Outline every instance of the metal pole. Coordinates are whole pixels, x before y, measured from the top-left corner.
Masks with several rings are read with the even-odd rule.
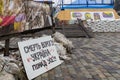
[[[63,7],[63,0],[62,1],[62,10],[64,10]]]
[[[87,1],[87,8],[88,6],[88,0]]]
[[[9,56],[9,40],[11,39],[6,39],[5,41],[5,45],[4,56]]]
[[[55,23],[53,19],[53,10],[54,12],[53,7],[51,2],[51,8],[50,8],[52,12],[51,13],[52,25],[52,32],[54,35],[55,31]]]

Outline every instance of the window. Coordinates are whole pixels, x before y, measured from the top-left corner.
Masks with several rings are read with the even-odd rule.
[[[87,4],[87,0],[79,0],[79,4]]]
[[[96,0],[96,4],[102,4],[102,0]]]
[[[71,4],[72,2],[72,0],[63,0],[63,3],[66,4]]]
[[[112,4],[112,0],[103,0],[103,4]]]
[[[96,0],[88,0],[88,4],[96,4]]]

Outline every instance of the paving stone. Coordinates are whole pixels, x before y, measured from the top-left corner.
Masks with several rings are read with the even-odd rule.
[[[53,80],[64,80],[64,78],[62,77],[55,77],[55,79]],[[51,80],[50,78],[49,80]]]
[[[120,75],[120,70],[115,71]]]
[[[78,75],[74,74],[70,74],[71,79],[74,80],[79,80],[79,79]]]
[[[87,79],[90,80],[95,80],[93,79]]]
[[[49,72],[48,70],[48,79],[51,80],[55,80],[55,75],[53,74],[55,74],[54,70],[50,70]]]
[[[72,80],[71,77],[67,76],[66,77],[65,75],[64,80]]]
[[[119,77],[120,79],[120,74],[114,73],[112,73],[113,76],[118,78]]]
[[[34,79],[32,80],[41,80],[41,76],[39,76]]]
[[[115,78],[118,80],[120,80],[120,78]]]
[[[106,77],[110,77],[113,76],[109,73],[103,73]]]
[[[116,70],[112,69],[109,69],[108,72],[111,73],[117,73]]]
[[[108,77],[108,80],[118,80],[116,78],[112,77]]]
[[[92,69],[92,67],[88,65],[89,66],[83,66],[87,69]]]
[[[76,72],[74,68],[73,67],[69,67],[68,69],[70,74],[76,74]]]
[[[62,77],[62,74],[60,66],[59,66],[54,69],[55,73],[55,77]]]
[[[94,75],[92,76],[94,80],[101,80],[101,79],[98,75]]]
[[[107,78],[105,79],[100,79],[103,80],[109,80]]]
[[[48,73],[45,73],[41,75],[41,79],[44,80],[48,80]]]
[[[120,60],[116,62],[116,63],[120,65]]]
[[[84,77],[81,76],[79,80],[90,80],[88,78]]]
[[[88,79],[93,77],[89,74],[85,74],[86,78],[88,78]]]

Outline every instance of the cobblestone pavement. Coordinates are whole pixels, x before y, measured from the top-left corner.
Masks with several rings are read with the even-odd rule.
[[[120,33],[103,33],[95,35],[95,38],[88,39],[86,38],[73,38],[69,40],[72,40],[76,48],[71,55],[72,60],[66,61],[64,63],[48,72],[36,78],[35,80],[120,80]]]
[[[103,33],[95,35],[95,38],[87,39],[89,38],[73,38],[69,39],[72,40],[74,45],[75,45],[76,49],[74,51],[73,49],[73,54],[71,54],[71,57],[72,59],[68,61],[66,61],[59,66],[38,77],[35,79],[33,80],[120,80],[120,33]]]

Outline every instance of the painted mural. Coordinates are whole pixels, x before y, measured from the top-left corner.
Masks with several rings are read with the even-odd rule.
[[[77,13],[72,13],[72,17],[77,18],[82,18],[83,14],[82,16],[82,13],[75,12]]]
[[[89,21],[92,20],[96,21],[101,20],[114,20],[115,18],[114,14],[111,10],[110,12],[71,12],[71,19],[73,20],[77,20],[77,18],[81,18],[80,19]],[[78,16],[78,14],[79,14],[79,15]]]
[[[92,14],[88,12],[87,12],[83,15],[85,16],[85,20],[91,20],[92,18]]]
[[[100,14],[98,13],[94,13],[94,20],[102,20],[100,18]]]
[[[113,16],[114,15],[110,12],[103,12],[102,14],[104,18],[112,18]]]

